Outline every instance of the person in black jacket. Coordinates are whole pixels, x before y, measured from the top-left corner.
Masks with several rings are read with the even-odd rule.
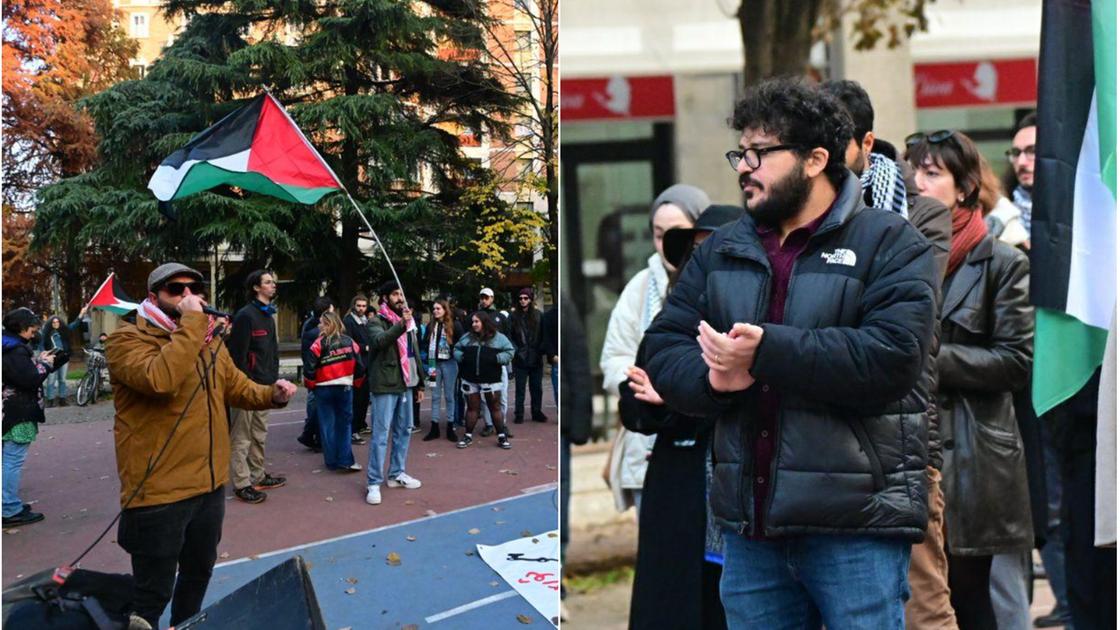
[[[319,296],[314,302],[310,315],[305,321],[301,328],[301,358],[303,365],[308,365],[312,360],[311,347],[320,334],[319,327],[319,321],[323,313],[334,310],[334,304],[328,296]],[[306,404],[306,416],[303,430],[296,440],[314,452],[318,452],[322,450],[313,386],[313,382],[304,373],[304,384],[308,390]]]
[[[571,491],[571,445],[583,445],[590,439],[593,413],[592,394],[594,385],[591,373],[590,360],[586,337],[579,313],[570,297],[562,293],[559,302],[559,310],[563,310],[563,317],[559,323],[561,330],[556,331],[563,337],[566,349],[563,356],[548,353],[554,348],[558,354],[558,346],[550,346],[547,324],[545,353],[553,359],[554,375],[559,368],[559,385],[564,391],[564,396],[558,400],[561,438],[560,467],[561,517],[560,530],[562,566],[569,540],[569,521],[568,514]],[[566,588],[561,584],[561,597],[566,599]],[[567,615],[562,607],[561,612],[562,621]],[[545,316],[558,310],[555,305]]]
[[[560,375],[559,356],[559,335],[560,331],[558,306],[555,304],[542,315],[540,352],[550,366],[550,375],[553,392],[554,404],[559,405],[559,379]]]
[[[725,154],[743,189],[748,215],[712,235],[698,248],[646,335],[649,381],[669,407],[684,415],[715,418],[711,504],[715,521],[723,528],[724,558],[721,592],[729,627],[804,626],[902,628],[910,545],[923,539],[927,522],[925,467],[928,393],[920,376],[932,342],[937,300],[937,271],[931,244],[896,212],[866,208],[859,181],[845,166],[844,153],[852,134],[851,118],[835,98],[791,78],[753,85],[735,107],[733,126],[741,132],[739,148]]]
[[[1029,378],[1033,343],[1033,313],[1028,300],[1029,261],[1022,252],[989,236],[978,202],[981,183],[980,155],[971,139],[959,132],[946,130],[927,134],[917,133],[907,139],[907,159],[916,170],[916,182],[921,193],[952,206],[953,237],[946,274],[941,325],[941,347],[937,357],[941,426],[945,426],[945,523],[951,600],[960,628],[997,628],[997,620],[989,588],[993,556],[1028,553],[1034,541],[1024,450],[1013,406],[1013,393],[1025,386]],[[1016,589],[1005,598],[1020,609],[1003,610],[999,618],[1013,626],[1025,625],[1030,616],[1024,580],[1013,577],[1008,582]]]
[[[531,288],[522,288],[518,295],[518,302],[508,320],[509,336],[515,347],[515,355],[512,363],[515,379],[514,424],[521,424],[524,420],[525,389],[527,382],[530,396],[531,417],[534,422],[545,422],[547,418],[542,410],[542,390],[543,368],[541,348],[541,311],[533,305],[534,293]]]
[[[235,314],[227,345],[234,364],[253,381],[259,384],[272,385],[279,379],[279,350],[275,319],[276,310],[272,303],[277,291],[275,275],[266,270],[255,270],[248,275],[245,282],[249,302]],[[235,496],[248,503],[255,504],[265,500],[264,491],[282,487],[286,482],[286,478],[271,476],[264,468],[268,412],[230,408],[230,446],[231,450],[230,477]]]
[[[457,448],[467,448],[473,441],[472,434],[483,404],[491,410],[498,434],[498,445],[505,450],[512,447],[507,438],[511,437],[499,415],[501,374],[513,359],[514,347],[507,337],[498,331],[493,319],[487,312],[481,310],[472,315],[471,331],[463,336],[452,351],[459,366],[462,390],[466,397],[467,407],[466,423],[464,435],[457,444]]]
[[[20,307],[6,314],[3,319],[2,348],[3,450],[3,502],[2,506],[3,528],[12,527],[34,523],[45,519],[42,514],[31,511],[31,506],[20,501],[19,490],[22,470],[30,445],[38,434],[38,424],[45,421],[42,385],[49,375],[68,360],[68,355],[62,349],[41,352],[36,356],[31,347],[31,340],[39,330],[40,321],[30,309]]]
[[[368,298],[363,294],[359,293],[352,298],[349,310],[343,320],[346,330],[346,334],[359,346],[363,362],[368,362],[372,349],[367,313],[369,306]],[[360,445],[364,443],[361,434],[370,430],[366,419],[370,400],[370,393],[368,387],[362,386],[354,386],[352,390],[352,426],[351,443]]]

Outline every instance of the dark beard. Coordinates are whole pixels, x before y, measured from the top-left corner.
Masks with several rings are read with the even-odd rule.
[[[746,196],[744,193],[744,204],[747,209],[747,213],[752,216],[757,223],[764,226],[777,227],[784,221],[794,216],[800,211],[807,201],[811,191],[810,178],[805,175],[801,163],[786,176],[771,186],[766,199],[754,207],[750,207]]]
[[[176,308],[157,298],[156,303],[160,310],[174,321],[179,321],[181,314]]]

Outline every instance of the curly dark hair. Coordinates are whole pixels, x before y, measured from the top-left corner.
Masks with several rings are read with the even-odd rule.
[[[829,153],[825,174],[837,189],[848,175],[844,154],[855,131],[851,117],[841,102],[834,96],[809,85],[801,79],[783,77],[764,81],[750,87],[736,104],[733,115],[729,122],[732,128],[741,132],[748,129],[761,131],[776,136],[780,143],[802,145],[797,152],[804,160],[814,148],[822,148]]]

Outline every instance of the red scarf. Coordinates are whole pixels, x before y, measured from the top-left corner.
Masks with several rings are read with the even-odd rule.
[[[953,274],[965,260],[970,252],[987,235],[987,229],[980,210],[976,209],[963,208],[958,206],[952,210],[952,234],[948,265],[945,276],[947,278]]]
[[[397,345],[404,383],[408,384],[410,375],[408,355],[408,333],[415,330],[415,320],[411,319],[407,322],[406,329],[406,333],[399,336],[396,341]],[[391,325],[395,325],[402,320],[401,316],[395,313],[389,306],[387,301],[383,301],[378,312],[382,316],[389,321]]]
[[[145,320],[159,328],[169,332],[174,332],[178,326],[177,322],[160,309],[158,305],[149,298],[143,301],[139,307],[139,313]],[[209,345],[214,335],[215,323],[215,318],[212,316],[208,316],[208,321],[207,330],[204,341],[204,345]]]

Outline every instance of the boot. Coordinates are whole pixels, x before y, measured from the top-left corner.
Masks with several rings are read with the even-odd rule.
[[[62,407],[67,407],[68,405],[67,399],[64,397],[58,399],[58,401],[57,406]]]
[[[438,422],[432,421],[430,424],[430,429],[426,436],[422,438],[422,441],[430,441],[438,439],[440,436],[440,431]]]
[[[455,434],[455,430],[454,426],[449,423],[447,427],[446,435],[446,439],[451,442],[457,443],[458,439]]]

